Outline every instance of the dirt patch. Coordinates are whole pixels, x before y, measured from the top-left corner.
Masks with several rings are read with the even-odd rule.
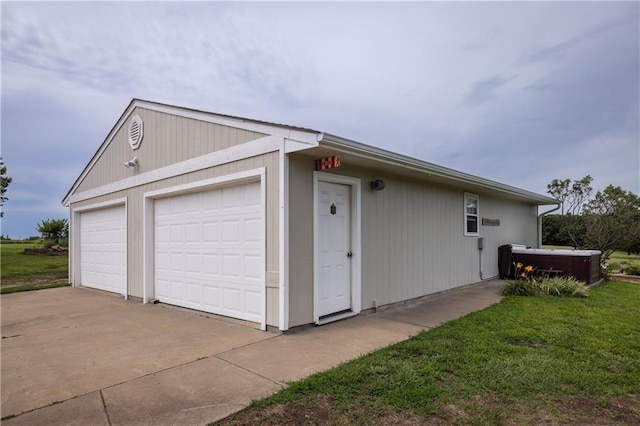
[[[614,274],[613,273],[612,278],[613,279],[624,281],[635,282],[640,282],[640,276],[635,275],[621,274]]]
[[[572,425],[640,425],[640,395],[630,395],[623,397],[594,397],[575,399],[560,402],[507,404],[493,396],[479,396],[471,400],[462,400],[443,406],[438,413],[430,416],[420,417],[408,411],[397,411],[391,408],[373,409],[367,403],[357,404],[347,409],[339,407],[330,396],[320,395],[311,401],[286,404],[276,404],[258,408],[249,408],[216,424],[225,425],[312,425],[317,426],[363,424],[392,425],[431,425],[436,426],[454,424],[493,424],[516,425],[524,424],[551,425],[567,424]]]
[[[578,425],[640,425],[640,395],[630,395],[623,397],[593,397],[543,403],[528,403],[509,404],[491,398],[477,400],[471,403],[461,403],[464,408],[463,415],[446,407],[442,409],[441,416],[449,423],[495,423],[509,425],[533,424],[538,425],[557,425],[561,424]],[[466,413],[473,413],[473,418],[466,416]]]
[[[53,284],[61,284],[68,283],[68,275],[65,271],[65,273],[53,273],[49,276],[45,278],[39,277],[34,278],[29,276],[19,277],[14,277],[2,278],[1,283],[1,287],[4,288],[15,287],[27,285],[32,285],[35,287],[43,286]]]
[[[305,402],[299,402],[287,404],[276,404],[256,409],[252,408],[247,409],[235,415],[216,424],[227,425],[263,425],[267,426],[286,425],[300,425],[319,426],[365,424],[388,425],[443,425],[447,424],[435,418],[433,423],[409,413],[397,412],[391,409],[374,410],[365,404],[361,404],[349,409],[339,408],[331,397],[324,395],[318,395],[315,399]]]
[[[68,255],[68,249],[63,247],[57,246],[48,249],[42,248],[26,248],[23,250],[23,254],[28,255],[53,256],[64,256]]]

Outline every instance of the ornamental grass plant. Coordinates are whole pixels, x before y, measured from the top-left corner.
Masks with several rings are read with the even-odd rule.
[[[514,264],[516,280],[508,283],[502,291],[503,295],[508,296],[544,296],[567,297],[576,297],[580,298],[587,297],[588,289],[585,283],[577,280],[573,277],[563,277],[561,276],[551,277],[547,275],[543,276],[535,276],[535,268],[529,265],[525,266],[519,262]]]

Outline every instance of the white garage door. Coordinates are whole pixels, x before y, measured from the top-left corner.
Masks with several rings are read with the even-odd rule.
[[[260,182],[155,200],[155,298],[162,302],[256,322],[263,321],[265,287],[264,280],[264,224]]]
[[[80,259],[81,285],[121,294],[126,296],[127,288],[126,270],[127,266],[126,251],[126,213],[124,205],[102,209],[84,212],[80,216]]]

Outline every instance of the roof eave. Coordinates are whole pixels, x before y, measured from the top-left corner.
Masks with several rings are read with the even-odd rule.
[[[403,155],[379,148],[374,147],[351,140],[333,134],[323,133],[323,139],[319,142],[354,154],[403,167],[408,167],[414,170],[464,184],[475,185],[479,185],[488,189],[494,191],[530,201],[540,205],[554,205],[558,203],[556,199],[498,182],[465,173]]]

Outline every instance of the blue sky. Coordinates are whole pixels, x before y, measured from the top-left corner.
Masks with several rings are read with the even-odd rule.
[[[60,201],[133,97],[316,129],[540,193],[553,178],[579,178],[591,173],[597,190],[612,184],[640,193],[640,24],[640,2],[429,3],[181,3],[1,2],[2,46],[1,151],[13,181],[8,190],[1,233],[15,238],[38,234],[34,229],[41,219],[67,217]]]

